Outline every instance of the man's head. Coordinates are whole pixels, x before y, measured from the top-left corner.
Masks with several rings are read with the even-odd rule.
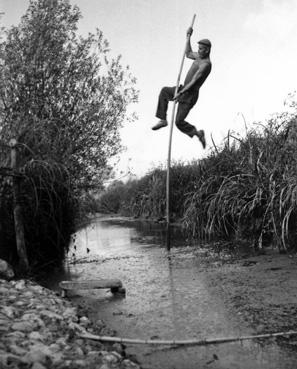
[[[208,56],[209,56],[211,48],[211,42],[207,39],[203,39],[199,41],[198,42],[198,51],[199,57],[203,59],[204,58]]]

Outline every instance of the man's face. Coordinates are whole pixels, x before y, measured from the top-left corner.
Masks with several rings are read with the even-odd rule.
[[[208,56],[209,50],[209,48],[208,47],[201,44],[198,44],[198,54],[201,59],[202,59]]]

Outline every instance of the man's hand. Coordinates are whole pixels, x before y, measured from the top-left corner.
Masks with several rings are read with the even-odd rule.
[[[191,27],[189,27],[187,31],[187,37],[190,37],[191,36],[193,32],[193,28]]]
[[[178,93],[174,96],[173,100],[175,101],[178,101],[178,99],[182,94],[181,90],[180,92],[176,92]]]

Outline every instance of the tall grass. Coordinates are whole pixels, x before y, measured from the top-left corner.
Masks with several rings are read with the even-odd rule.
[[[67,170],[61,165],[54,162],[35,160],[31,160],[22,167],[22,179],[20,183],[20,192],[18,200],[21,206],[25,237],[26,248],[30,267],[30,271],[34,274],[43,269],[47,270],[51,267],[62,263],[70,241],[70,235],[75,229],[75,216],[77,213],[77,203],[74,197]],[[15,231],[14,227],[12,190],[11,180],[4,176],[1,181],[0,202],[0,215],[1,219],[0,236],[1,240],[0,257],[5,259],[17,268],[18,264],[18,257],[16,249]]]
[[[215,146],[207,158],[189,163],[174,163],[172,167],[171,184],[171,210],[174,217],[180,220],[187,236],[206,240],[217,239],[247,240],[257,248],[262,248],[265,244],[273,242],[282,253],[296,244],[297,220],[297,116],[282,114],[270,119],[265,125],[259,124],[247,131],[244,137],[239,137],[229,132],[220,147]],[[132,216],[156,218],[165,216],[165,169],[160,167],[154,169],[141,179],[131,181],[125,184],[119,183],[107,189],[101,196],[99,203],[101,210],[104,210],[103,204],[109,205],[117,203],[116,207],[111,206],[109,210]]]

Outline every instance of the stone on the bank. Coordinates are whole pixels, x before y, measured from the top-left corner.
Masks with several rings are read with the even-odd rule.
[[[125,353],[124,346],[120,343],[114,343],[112,346],[113,350],[120,354],[121,355],[123,355]]]
[[[8,306],[3,306],[1,310],[1,314],[2,313],[8,317],[9,318],[13,318],[16,314],[16,309],[14,307]]]
[[[44,364],[46,363],[47,359],[51,358],[54,354],[51,351],[47,346],[40,343],[35,343],[37,344],[33,345],[24,357],[24,361],[29,364],[31,364],[37,362]]]
[[[17,344],[12,344],[11,346],[10,344],[10,349],[12,353],[16,355],[21,356],[25,355],[27,352],[27,350],[23,349],[23,348],[16,345]]]
[[[34,291],[40,294],[42,294],[44,292],[44,288],[42,286],[36,285],[30,285],[29,288]]]
[[[44,338],[39,332],[35,331],[31,332],[28,336],[29,339],[35,341],[33,340],[39,341],[43,341],[44,339]]]
[[[3,295],[8,294],[9,290],[8,288],[1,286],[0,289],[0,294]]]
[[[41,316],[49,318],[51,320],[55,320],[59,321],[63,319],[64,318],[60,315],[48,310],[44,310],[40,311],[40,313]]]
[[[35,362],[31,368],[32,369],[47,369],[45,366],[38,362]]]
[[[90,325],[90,320],[86,317],[84,316],[79,319],[79,324],[84,327],[88,327],[86,326]]]
[[[68,307],[68,309],[67,307],[63,313],[63,318],[65,319],[72,318],[76,317],[77,309],[73,307]]]
[[[25,280],[20,280],[15,283],[15,288],[18,290],[22,290],[24,289],[26,285]]]
[[[111,352],[103,356],[102,360],[104,364],[105,363],[110,365],[114,365],[120,362],[121,358],[121,355],[119,353],[115,352]]]
[[[21,321],[13,324],[11,328],[15,331],[27,332],[31,332],[34,328],[30,322],[25,321]]]
[[[15,275],[13,269],[5,260],[1,259],[0,260],[0,278],[3,278],[7,280],[11,280]]]
[[[18,365],[19,364],[23,364],[24,362],[22,358],[16,355],[10,353],[6,353],[4,354],[0,354],[0,368],[5,367],[9,368],[8,364],[10,367],[14,368],[15,366],[14,364]]]
[[[134,363],[127,359],[123,360],[121,367],[123,369],[140,369],[140,366]]]
[[[45,325],[42,319],[40,319],[38,315],[34,313],[25,313],[22,317],[21,319],[24,321],[28,322],[32,325],[33,329],[31,330],[35,330],[37,328],[44,327]]]

